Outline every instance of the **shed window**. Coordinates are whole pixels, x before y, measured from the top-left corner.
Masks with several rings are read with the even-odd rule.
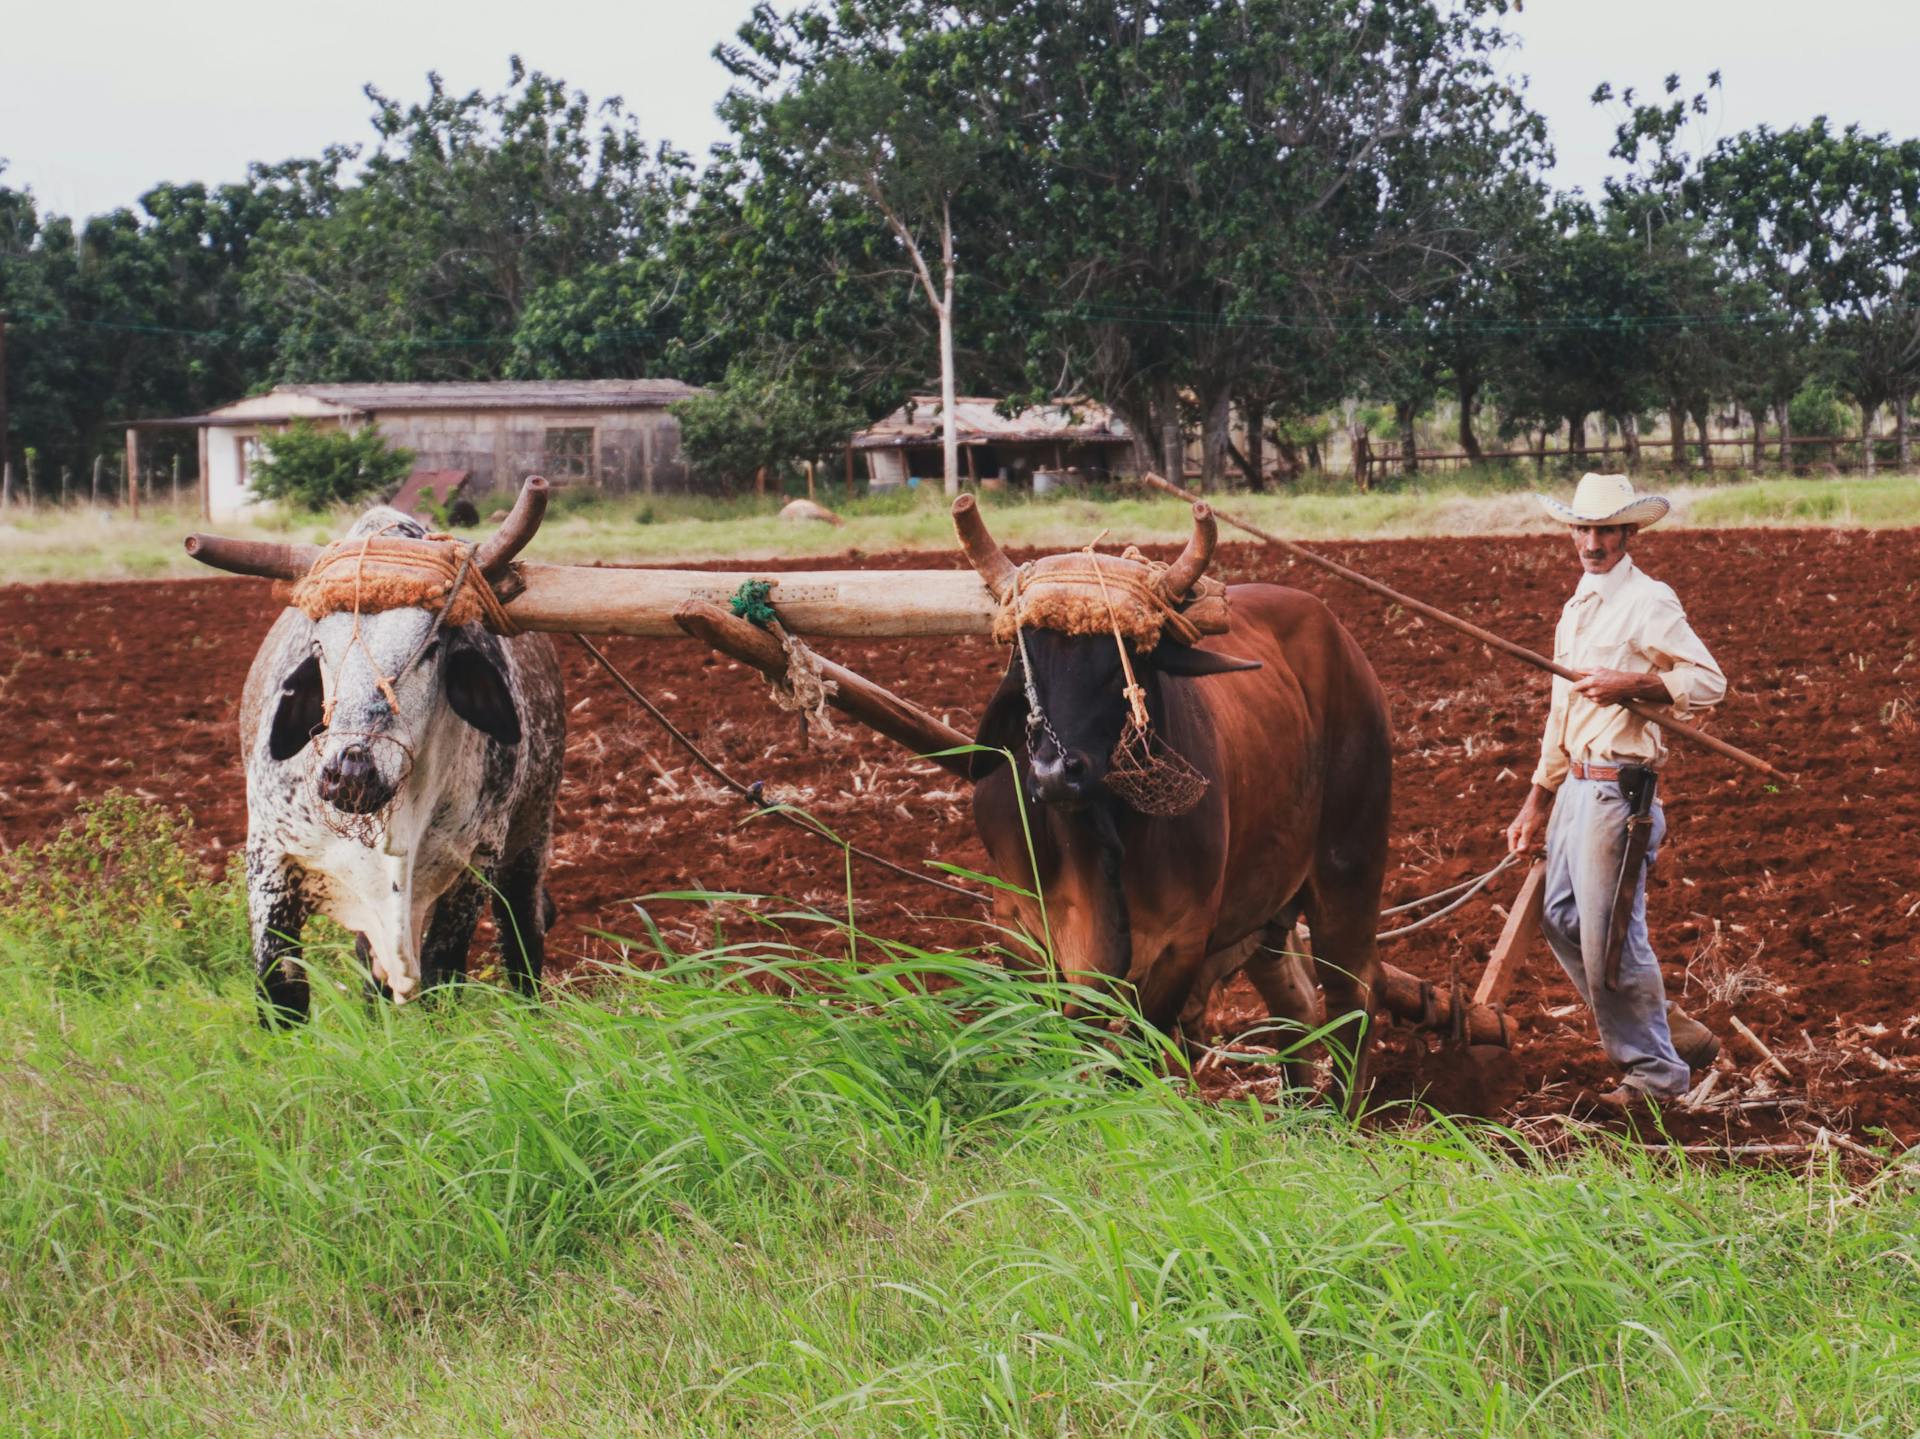
[[[590,427],[578,428],[547,428],[544,434],[544,467],[547,478],[554,481],[589,481],[593,480],[594,430]]]

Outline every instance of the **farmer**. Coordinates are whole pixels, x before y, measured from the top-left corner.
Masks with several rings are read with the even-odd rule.
[[[1677,1012],[1671,1027],[1661,974],[1649,942],[1645,912],[1645,877],[1666,829],[1654,782],[1667,754],[1659,728],[1622,707],[1630,699],[1667,707],[1681,719],[1718,703],[1727,688],[1721,669],[1693,631],[1672,588],[1640,571],[1627,552],[1633,535],[1669,512],[1666,498],[1636,494],[1628,476],[1583,475],[1570,505],[1538,495],[1551,517],[1569,526],[1583,574],[1556,627],[1554,659],[1583,676],[1576,683],[1556,676],[1539,758],[1529,793],[1506,832],[1511,853],[1534,851],[1544,835],[1547,863],[1542,928],[1553,951],[1592,1010],[1607,1055],[1625,1071],[1622,1083],[1607,1093],[1582,1095],[1579,1107],[1618,1114],[1654,1112],[1690,1087],[1689,1063],[1710,1064],[1719,1044],[1708,1030]]]

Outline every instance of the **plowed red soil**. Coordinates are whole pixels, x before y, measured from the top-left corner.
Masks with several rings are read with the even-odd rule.
[[[1920,1139],[1920,758],[1920,561],[1906,532],[1717,532],[1644,535],[1635,554],[1649,573],[1673,583],[1734,684],[1715,730],[1802,777],[1800,788],[1779,788],[1719,757],[1679,749],[1662,785],[1671,830],[1651,885],[1650,915],[1669,990],[1729,1041],[1717,1095],[1742,1104],[1676,1120],[1683,1139],[1797,1140],[1818,1124],[1911,1146]],[[0,589],[0,842],[11,847],[45,838],[86,798],[118,786],[192,811],[207,859],[218,863],[244,840],[245,812],[234,722],[243,674],[276,609],[264,582],[217,580]],[[706,783],[574,645],[561,640],[573,712],[552,885],[562,916],[551,951],[558,965],[619,953],[600,933],[641,935],[631,897],[694,886],[833,901],[844,891],[837,854],[763,819],[743,824],[741,803]],[[1397,747],[1390,902],[1428,893],[1493,864],[1532,767],[1548,681],[1462,638],[1268,551],[1228,544],[1214,566],[1226,579],[1273,579],[1321,593],[1361,641],[1391,695]],[[816,814],[851,840],[911,866],[927,856],[979,867],[965,787],[860,728],[808,745],[755,675],[688,642],[612,640],[611,656],[725,767]],[[1521,1035],[1511,1054],[1463,1053],[1403,1028],[1385,1032],[1381,1094],[1525,1121],[1562,1112],[1575,1089],[1613,1077],[1569,984],[1543,946],[1531,956],[1508,1001]],[[1333,544],[1327,553],[1539,650],[1578,574],[1564,540],[1542,537]],[[1006,659],[986,640],[823,644],[824,651],[969,730]],[[1504,912],[1483,902],[1386,951],[1395,964],[1434,979],[1477,976]],[[958,930],[926,915],[972,913],[964,903],[869,866],[855,872],[864,924],[939,942]],[[711,934],[714,915],[657,903],[648,910],[671,934]],[[1772,1073],[1728,1027],[1736,1012],[1782,1058],[1792,1078]],[[947,566],[946,556],[880,555],[853,561],[875,567]],[[1230,1001],[1216,1010],[1230,1023],[1251,1009]],[[1513,874],[1495,888],[1496,904],[1512,898]],[[1230,1092],[1250,1081],[1215,1077]]]

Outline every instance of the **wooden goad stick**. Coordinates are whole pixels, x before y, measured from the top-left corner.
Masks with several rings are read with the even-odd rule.
[[[1367,576],[1215,508],[1213,512],[1218,519],[1360,587],[1465,634],[1514,659],[1568,680],[1579,680],[1580,674],[1542,655],[1440,609],[1395,590]],[[1694,743],[1788,784],[1797,784],[1795,778],[1758,756],[1678,720],[1641,701],[1628,700],[1623,707],[1667,733]],[[1141,477],[1146,484],[1190,502],[1197,502],[1197,496],[1150,471]]]

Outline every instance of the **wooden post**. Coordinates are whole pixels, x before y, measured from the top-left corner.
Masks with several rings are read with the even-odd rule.
[[[139,431],[130,425],[126,431],[126,478],[129,508],[132,517],[137,519],[139,515]]]
[[[70,482],[70,467],[63,465],[60,470],[59,493],[59,502],[62,509],[67,505]]]
[[[1493,1005],[1503,1002],[1515,974],[1524,963],[1527,951],[1538,937],[1544,900],[1545,860],[1536,860],[1529,870],[1511,907],[1506,923],[1473,996],[1474,1005]]]
[[[13,473],[10,460],[0,459],[0,510],[9,509],[12,503]]]
[[[180,469],[180,458],[177,452],[172,456],[171,473],[171,507],[177,514],[179,503]]]
[[[854,492],[855,482],[855,464],[853,447],[849,444],[845,449],[845,466],[846,496],[850,500]]]
[[[970,485],[977,491],[978,487],[978,478],[976,469],[975,446],[969,445],[965,449],[967,468],[967,476]]]
[[[37,455],[30,447],[25,457],[25,476],[28,510],[32,511],[36,502],[37,478]]]
[[[200,513],[203,520],[211,520],[209,461],[209,428],[201,425],[198,429],[198,463],[197,482]]]
[[[815,479],[816,462],[810,459],[806,461],[807,493],[810,502],[816,500]]]

